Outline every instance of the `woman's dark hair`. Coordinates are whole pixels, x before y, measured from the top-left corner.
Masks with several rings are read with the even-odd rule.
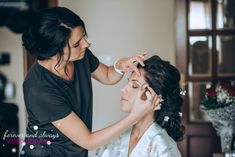
[[[179,71],[167,61],[162,60],[161,58],[155,55],[148,59],[144,61],[145,65],[146,66],[142,67],[139,63],[138,68],[142,68],[144,69],[145,73],[145,77],[146,81],[150,86],[157,94],[162,96],[163,102],[161,102],[161,109],[156,111],[155,112],[154,117],[155,115],[155,122],[167,131],[167,132],[175,141],[179,141],[183,139],[184,129],[184,128],[181,124],[180,117],[181,119],[180,114],[181,106],[183,101],[181,95],[181,89],[179,85],[180,77]]]
[[[23,45],[27,51],[31,54],[35,55],[39,60],[43,60],[48,59],[56,54],[59,54],[59,60],[57,64],[59,64],[62,56],[64,52],[63,53],[63,49],[67,44],[69,48],[69,58],[70,56],[70,50],[69,39],[72,29],[78,26],[82,26],[86,33],[84,22],[80,19],[80,17],[73,12],[66,8],[62,7],[53,7],[55,8],[50,8],[44,9],[35,14],[34,20],[31,23],[29,29],[24,32],[22,36]]]

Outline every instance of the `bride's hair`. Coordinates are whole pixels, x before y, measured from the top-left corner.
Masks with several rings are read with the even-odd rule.
[[[167,131],[167,132],[175,141],[179,141],[183,139],[184,129],[184,128],[181,124],[181,112],[180,112],[183,100],[182,99],[181,90],[179,85],[180,77],[179,71],[172,65],[167,61],[162,60],[160,57],[155,55],[148,59],[144,61],[145,65],[143,68],[139,63],[137,68],[142,68],[144,69],[145,73],[145,77],[146,81],[150,86],[157,94],[162,96],[163,102],[161,102],[161,109],[156,111],[155,112],[154,117],[155,115],[155,122]]]

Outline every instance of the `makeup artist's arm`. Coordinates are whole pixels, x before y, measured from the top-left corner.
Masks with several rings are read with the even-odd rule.
[[[143,89],[141,90],[140,90],[137,96],[138,98],[135,102],[131,112],[130,114],[118,122],[115,123],[105,128],[98,131],[92,132],[90,132],[86,126],[80,118],[73,112],[72,112],[67,116],[66,117],[56,121],[52,122],[53,125],[58,128],[61,132],[75,143],[80,146],[86,149],[91,150],[95,149],[105,144],[106,144],[116,137],[117,137],[145,115],[154,110],[155,106],[154,104],[158,103],[159,101],[157,97],[153,95],[153,99],[149,100],[143,100],[139,97],[146,91]]]
[[[115,71],[114,66],[108,66],[100,62],[99,66],[98,67],[91,75],[93,78],[102,83],[112,85],[110,84],[115,84],[120,81],[123,76],[123,75]],[[139,74],[139,71],[136,66],[136,62],[140,63],[143,67],[144,65],[143,60],[144,62],[144,56],[147,54],[143,54],[141,55],[137,55],[127,58],[123,58],[116,61],[116,68],[123,72],[123,73],[130,72],[134,71]]]

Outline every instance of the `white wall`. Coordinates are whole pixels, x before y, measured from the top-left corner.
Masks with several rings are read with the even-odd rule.
[[[1,27],[0,30],[0,52],[9,52],[10,56],[10,65],[6,65],[0,66],[0,72],[1,72],[11,81],[15,84],[16,88],[15,98],[7,100],[7,102],[15,103],[18,106],[19,110],[18,114],[19,120],[19,132],[25,134],[26,123],[25,120],[25,109],[23,97],[22,85],[24,78],[24,58],[22,46],[21,41],[21,35],[13,33],[8,29],[5,27]]]
[[[80,16],[85,21],[89,39],[92,44],[91,49],[95,55],[104,59],[109,57],[109,60],[104,61],[109,64],[114,62],[118,57],[129,56],[142,51],[148,51],[153,54],[157,54],[164,59],[171,61],[171,63],[175,64],[175,42],[174,37],[175,33],[174,20],[174,0],[95,0],[59,0],[59,5],[69,8]],[[93,130],[99,129],[119,119],[124,115],[119,109],[120,89],[127,82],[126,78],[118,84],[114,86],[105,86],[93,81],[94,97],[94,107],[93,126]]]

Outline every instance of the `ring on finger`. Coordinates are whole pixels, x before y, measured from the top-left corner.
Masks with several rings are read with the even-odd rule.
[[[133,58],[132,58],[129,60],[133,63],[135,63],[137,61]]]
[[[132,58],[132,63],[134,64],[138,63],[137,59],[136,58]]]

